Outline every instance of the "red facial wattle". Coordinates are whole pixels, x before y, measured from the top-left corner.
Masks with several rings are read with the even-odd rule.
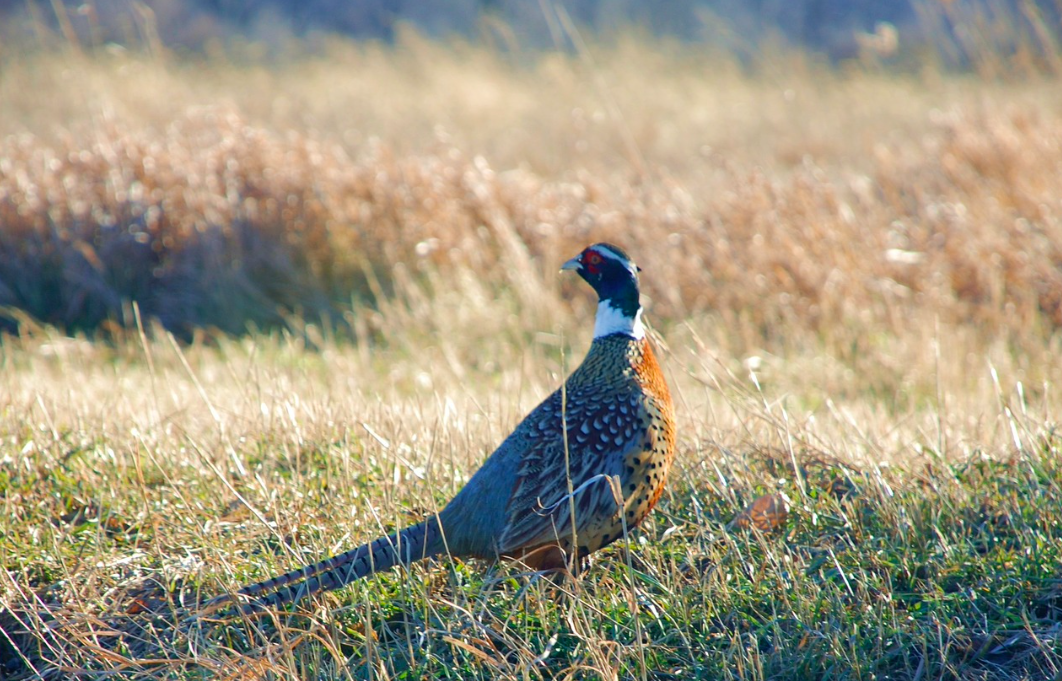
[[[600,272],[600,265],[602,262],[602,256],[598,253],[589,249],[583,256],[583,263],[589,273],[595,275]]]

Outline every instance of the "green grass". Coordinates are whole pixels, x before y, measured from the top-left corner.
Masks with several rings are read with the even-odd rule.
[[[381,346],[365,359],[354,346],[329,345],[308,356],[297,342],[264,338],[183,349],[162,340],[109,348],[55,338],[6,342],[5,358],[19,370],[5,373],[2,482],[5,628],[34,668],[181,678],[274,674],[286,678],[956,678],[1054,678],[1062,661],[1062,451],[1062,434],[1015,390],[996,392],[995,408],[976,419],[918,406],[898,416],[871,395],[806,411],[785,406],[796,397],[756,387],[734,361],[695,363],[667,356],[683,419],[679,456],[665,503],[629,540],[597,555],[591,569],[574,581],[531,580],[515,566],[439,561],[377,576],[303,604],[290,615],[247,620],[227,615],[184,631],[173,624],[205,597],[344,549],[401,525],[447,499],[550,380],[549,361],[507,362],[502,370],[471,370],[460,383],[444,363]],[[791,502],[783,524],[768,534],[736,528],[731,521],[753,498],[780,492]],[[811,362],[797,369],[775,365],[775,384],[817,378]],[[33,671],[5,644],[2,654],[12,678],[29,677]],[[418,375],[421,391],[402,386],[400,372]]]

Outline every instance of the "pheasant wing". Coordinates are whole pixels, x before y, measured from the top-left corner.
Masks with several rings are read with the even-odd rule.
[[[518,473],[506,511],[508,519],[498,544],[503,556],[552,542],[570,547],[572,520],[574,515],[577,539],[582,546],[584,539],[579,534],[613,526],[620,509],[616,495],[622,496],[632,472],[627,463],[628,458],[642,449],[648,437],[645,414],[639,395],[630,392],[612,395],[604,402],[596,390],[592,396],[571,392],[565,401],[557,392],[531,414],[513,435],[524,439],[525,445]]]

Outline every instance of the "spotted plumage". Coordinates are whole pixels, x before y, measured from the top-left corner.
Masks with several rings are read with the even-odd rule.
[[[442,553],[488,559],[517,558],[536,570],[577,567],[579,559],[615,541],[642,522],[660,498],[674,456],[675,436],[674,413],[669,391],[642,325],[637,267],[621,249],[610,244],[594,244],[561,268],[575,271],[596,290],[599,300],[594,339],[585,359],[561,387],[533,410],[509,435],[456,496],[437,516],[348,552],[239,590],[238,594],[253,600],[242,607],[248,611],[291,602],[311,593],[337,588],[374,572]]]
[[[507,522],[497,544],[500,555],[521,557],[538,567],[559,567],[572,552],[572,514],[576,518],[574,540],[581,556],[598,550],[641,522],[658,499],[675,446],[670,397],[662,380],[651,386],[645,378],[658,375],[660,371],[647,340],[635,340],[620,333],[596,339],[586,359],[567,381],[565,390],[556,392],[528,417],[505,442],[525,449],[507,509]],[[567,425],[568,458],[564,456],[565,439],[558,436],[558,424]],[[539,549],[558,545],[568,556]],[[570,473],[573,491],[569,494],[567,479]],[[656,424],[667,424],[663,429],[653,429]],[[616,498],[622,496],[622,512]]]

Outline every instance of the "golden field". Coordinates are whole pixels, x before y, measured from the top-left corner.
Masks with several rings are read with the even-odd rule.
[[[0,675],[315,678],[1052,678],[1062,666],[1062,523],[1058,426],[1062,311],[1062,88],[1055,78],[988,80],[932,70],[900,75],[872,66],[827,67],[799,54],[778,54],[750,67],[692,49],[626,38],[571,54],[516,55],[407,36],[394,48],[336,43],[318,52],[284,56],[147,57],[116,51],[4,57],[0,90],[0,318],[11,332],[0,345],[0,603]],[[622,547],[606,550],[587,574],[556,587],[526,578],[517,567],[436,563],[375,577],[305,605],[276,622],[229,620],[189,632],[173,625],[199,599],[354,546],[444,503],[518,420],[577,364],[591,337],[592,292],[556,268],[590,241],[618,242],[643,266],[644,301],[680,411],[679,459],[662,509]],[[784,492],[790,508],[784,525],[765,535],[730,525],[751,500]]]

